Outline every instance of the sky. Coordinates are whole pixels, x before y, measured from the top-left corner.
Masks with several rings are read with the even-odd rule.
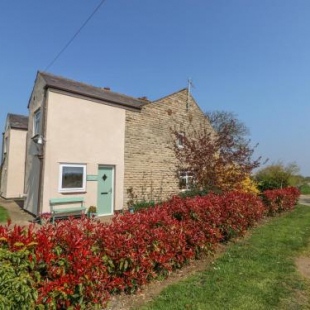
[[[213,111],[220,110],[232,112],[249,128],[251,144],[259,143],[254,156],[269,160],[267,165],[280,161],[286,164],[294,162],[300,167],[300,174],[310,177],[310,0],[111,0],[106,0],[68,47],[50,67],[50,64],[92,13],[102,0],[56,0],[52,1],[32,0],[0,0],[0,130],[4,130],[5,121],[7,113],[28,114],[27,106],[37,71],[43,71],[100,87],[109,87],[114,91],[135,97],[147,96],[151,100],[155,100],[186,87],[189,78],[193,83],[192,94],[203,111]]]

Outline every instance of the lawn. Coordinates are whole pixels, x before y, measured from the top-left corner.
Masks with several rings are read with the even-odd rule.
[[[2,222],[6,222],[9,217],[8,213],[6,209],[0,206],[0,223]]]
[[[143,310],[158,309],[190,309],[194,310],[211,309],[252,309],[310,309],[310,279],[303,278],[297,270],[295,262],[298,257],[302,256],[310,258],[310,207],[298,206],[294,211],[268,220],[265,224],[253,229],[245,238],[231,243],[223,255],[211,264],[206,271],[198,273],[184,281],[168,287],[151,303],[139,309]]]

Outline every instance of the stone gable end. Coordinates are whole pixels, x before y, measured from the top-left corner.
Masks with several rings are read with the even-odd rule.
[[[144,105],[140,112],[126,111],[125,150],[125,169],[124,192],[125,207],[129,198],[127,191],[131,187],[137,201],[163,201],[180,192],[176,164],[177,162],[172,147],[172,143],[176,143],[171,130],[176,130],[187,134],[203,125],[212,129],[203,113],[192,97],[188,95],[187,88],[180,91],[153,102]]]

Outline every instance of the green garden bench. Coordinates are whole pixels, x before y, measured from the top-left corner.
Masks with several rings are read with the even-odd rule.
[[[52,223],[54,223],[56,218],[59,218],[72,215],[77,216],[77,215],[81,216],[86,213],[85,212],[86,208],[84,205],[84,198],[82,197],[68,197],[64,198],[54,198],[49,200],[52,219]],[[71,205],[68,207],[63,207],[66,205]]]

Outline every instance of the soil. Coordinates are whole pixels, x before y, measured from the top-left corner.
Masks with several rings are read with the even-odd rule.
[[[295,263],[297,267],[297,269],[302,276],[308,279],[310,279],[310,257],[302,256],[300,257],[298,257],[295,261]]]

